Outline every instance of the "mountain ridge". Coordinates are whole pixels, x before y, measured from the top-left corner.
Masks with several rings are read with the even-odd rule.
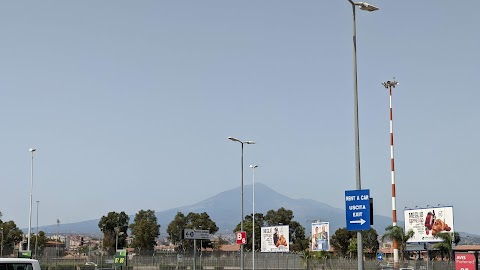
[[[255,183],[255,213],[265,213],[269,210],[277,210],[282,207],[293,211],[294,219],[305,227],[307,235],[309,234],[312,221],[317,220],[326,221],[330,222],[330,228],[332,233],[339,228],[345,227],[345,210],[333,207],[325,203],[316,201],[311,199],[294,199],[279,193],[262,183]],[[218,193],[197,203],[155,212],[158,222],[161,226],[161,234],[165,235],[167,226],[173,219],[178,211],[187,214],[191,212],[199,213],[206,212],[219,228],[218,234],[230,234],[239,222],[240,218],[240,187]],[[63,224],[57,228],[57,224],[38,227],[40,230],[44,231],[48,234],[63,233],[76,234],[87,234],[96,235],[100,234],[98,227],[99,218],[85,221]],[[244,185],[244,216],[251,214],[253,210],[252,199],[252,185]],[[385,227],[391,224],[391,218],[380,215],[374,215],[374,227],[379,233],[383,233]],[[130,221],[133,221],[135,214],[129,214]],[[398,225],[403,227],[403,221],[399,221]]]

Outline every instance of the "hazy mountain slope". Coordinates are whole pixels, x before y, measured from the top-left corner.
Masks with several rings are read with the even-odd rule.
[[[345,210],[329,206],[328,204],[308,199],[292,199],[277,192],[264,184],[258,183],[255,186],[255,211],[265,213],[272,209],[276,210],[282,207],[292,210],[294,214],[294,219],[302,224],[305,228],[307,233],[311,230],[310,225],[311,221],[316,220],[329,221],[330,223],[332,232],[341,227],[345,227]],[[183,206],[156,213],[161,229],[163,235],[168,225],[173,219],[177,212],[181,212],[187,214],[190,212],[207,212],[220,229],[218,233],[231,233],[240,220],[241,207],[240,203],[241,193],[240,187],[234,189],[228,190],[192,205]],[[39,229],[49,233],[56,233],[58,229],[61,233],[84,234],[99,234],[98,224],[99,219],[85,221],[74,223],[56,225],[44,226]],[[244,216],[252,214],[252,185],[246,185],[244,188]],[[391,217],[374,215],[374,228],[380,233],[384,232],[384,228],[391,224]],[[399,226],[403,226],[403,222],[399,222]],[[132,222],[134,218],[134,213],[131,217]]]

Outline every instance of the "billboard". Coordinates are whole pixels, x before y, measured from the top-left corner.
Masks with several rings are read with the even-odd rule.
[[[414,232],[414,236],[407,243],[420,242],[439,242],[443,241],[436,235],[441,232],[454,232],[453,221],[453,207],[449,206],[445,206],[443,207],[437,207],[418,209],[408,209],[404,211],[405,223],[405,233],[412,229]]]
[[[312,224],[311,249],[313,251],[328,251],[330,250],[329,233],[329,222],[316,222]]]
[[[289,225],[278,225],[280,226],[262,227],[261,230],[261,252],[289,252]]]

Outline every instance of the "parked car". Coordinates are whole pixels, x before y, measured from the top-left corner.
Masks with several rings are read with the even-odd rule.
[[[0,258],[0,270],[41,270],[38,260],[22,258]]]

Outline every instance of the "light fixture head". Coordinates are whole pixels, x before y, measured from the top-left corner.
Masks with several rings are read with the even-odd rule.
[[[240,140],[234,137],[228,137],[229,140],[233,141],[242,142]]]
[[[382,83],[383,86],[387,89],[391,87],[394,88],[400,83],[396,81],[394,77],[394,80],[393,81],[389,81],[391,80]]]
[[[35,148],[31,148],[30,147],[29,152],[35,152],[37,150]]]
[[[228,137],[229,140],[238,142],[242,144],[255,144],[255,141],[242,141],[234,137]]]
[[[259,166],[257,165],[250,165],[250,168],[257,168]]]
[[[363,10],[371,12],[374,11],[379,10],[379,8],[370,4],[363,2],[356,2],[355,5],[360,6],[360,9]]]

